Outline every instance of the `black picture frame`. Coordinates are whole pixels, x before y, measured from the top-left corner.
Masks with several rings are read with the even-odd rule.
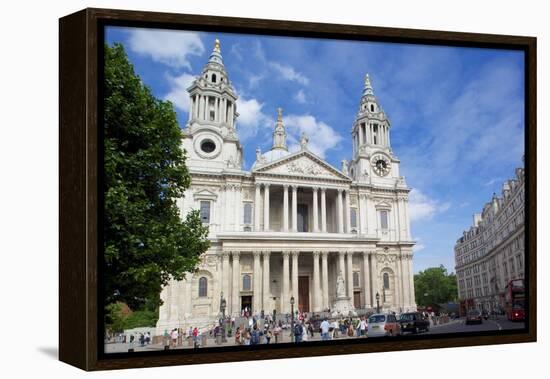
[[[96,370],[284,358],[496,344],[533,342],[537,339],[536,287],[536,38],[532,37],[497,35],[299,22],[118,10],[89,8],[61,18],[59,24],[59,89],[60,138],[59,157],[59,211],[60,215],[59,234],[59,360],[86,370]],[[431,45],[460,46],[520,50],[525,52],[525,180],[526,184],[525,235],[525,276],[528,292],[526,329],[509,333],[474,335],[461,334],[456,336],[442,335],[425,338],[413,338],[392,341],[382,340],[371,343],[360,341],[343,340],[329,344],[311,344],[307,346],[259,346],[254,349],[213,348],[196,351],[162,351],[143,354],[103,355],[101,291],[101,212],[102,208],[101,179],[102,168],[101,97],[103,30],[106,25],[112,25],[254,34],[405,43]]]

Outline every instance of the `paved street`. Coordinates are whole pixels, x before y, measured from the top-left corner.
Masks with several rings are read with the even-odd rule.
[[[478,332],[516,329],[520,329],[524,327],[524,323],[520,322],[512,322],[503,317],[497,319],[483,320],[482,324],[465,325],[465,318],[453,320],[446,324],[436,325],[432,326],[429,332],[420,333],[419,335],[431,335],[447,333]],[[106,353],[128,352],[129,344],[119,343],[111,343],[105,345]],[[142,347],[135,343],[133,347],[136,352],[141,351],[161,350],[164,348],[162,344],[153,344]],[[208,338],[206,347],[230,346],[234,345],[234,338],[230,337],[226,342],[221,345],[216,344],[214,338]],[[287,330],[284,334],[282,342],[287,343],[291,341]],[[309,341],[320,341],[320,335],[316,332],[314,338],[309,337]],[[189,349],[194,348],[185,343],[181,346],[178,346],[177,349]],[[336,339],[348,339],[357,337],[340,336]],[[409,336],[413,333],[407,333],[403,336]]]
[[[454,320],[447,324],[432,327],[429,332],[423,334],[457,333],[464,332],[476,332],[500,330],[519,329],[524,328],[524,322],[514,322],[508,321],[505,317],[501,317],[495,320],[491,319],[487,320],[483,320],[482,324],[477,324],[465,325],[465,319]]]

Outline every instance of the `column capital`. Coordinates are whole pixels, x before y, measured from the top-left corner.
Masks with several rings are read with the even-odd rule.
[[[323,259],[327,259],[328,257],[329,251],[323,250],[325,251],[322,251],[320,252],[322,256]]]
[[[347,250],[349,251],[346,251],[346,254],[351,257],[355,252],[351,250]]]
[[[343,250],[339,251],[338,252],[339,256],[345,256],[346,252],[347,251],[341,251]]]
[[[256,189],[260,189],[262,184],[263,183],[255,182],[255,185]]]
[[[327,189],[326,187],[319,187],[319,188],[321,192],[321,193],[325,193]]]
[[[269,188],[271,185],[271,183],[263,183],[264,188]]]
[[[339,195],[343,193],[342,192],[345,190],[342,188],[337,188],[338,193]]]
[[[254,257],[254,259],[259,259],[262,253],[261,251],[253,251],[252,253]]]
[[[294,250],[292,251],[291,252],[292,256],[297,258],[299,256],[300,252],[301,251]]]
[[[318,186],[313,186],[311,187],[314,192],[316,192],[321,188]]]
[[[283,188],[287,190],[288,190],[288,189],[291,185],[287,183],[283,183]]]
[[[313,257],[316,259],[318,259],[321,253],[320,251],[313,251]]]
[[[237,260],[240,256],[240,251],[232,251],[231,253],[234,259],[237,258]]]
[[[297,191],[298,187],[298,185],[296,184],[291,184],[290,187],[291,187],[293,191]]]
[[[266,250],[262,251],[262,256],[263,254],[264,258],[266,257],[268,258],[270,256],[271,252],[270,250]]]
[[[222,259],[229,259],[229,257],[231,253],[230,251],[222,251],[222,255],[221,253]]]
[[[282,254],[284,258],[288,258],[290,256],[291,252],[290,250],[286,250],[282,251]]]

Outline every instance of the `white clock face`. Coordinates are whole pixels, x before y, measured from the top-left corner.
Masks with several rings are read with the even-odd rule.
[[[375,154],[371,159],[371,164],[375,173],[380,176],[385,176],[389,174],[391,167],[391,163],[389,159],[385,156],[380,154]]]

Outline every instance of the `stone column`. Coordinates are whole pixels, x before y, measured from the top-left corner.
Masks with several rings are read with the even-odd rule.
[[[328,251],[323,251],[321,252],[322,272],[322,276],[321,280],[322,286],[322,306],[323,310],[329,308],[328,285]]]
[[[230,284],[230,272],[229,261],[230,253],[227,251],[223,251],[222,256],[222,276],[223,280],[222,281],[222,285],[221,289],[227,302],[227,304],[231,304],[229,300],[230,298],[231,293]]]
[[[269,213],[269,206],[270,208],[269,199],[269,189],[270,185],[266,183],[265,185],[264,183],[264,231],[268,231],[270,230],[269,219],[270,214]]]
[[[272,309],[269,309],[270,301],[270,251],[263,251],[263,305],[262,309],[264,310],[265,314],[271,313]]]
[[[347,289],[348,294],[347,295],[351,300],[353,304],[353,255],[353,251],[348,251],[347,254]]]
[[[358,127],[359,133],[358,132],[359,140],[359,144],[358,144],[359,146],[363,144],[364,139],[363,134],[363,129],[361,124],[359,124],[359,129]]]
[[[259,312],[261,309],[262,300],[261,279],[261,267],[260,263],[261,251],[254,251],[253,254],[254,259],[253,272],[253,313]]]
[[[240,290],[239,292],[240,284],[240,251],[232,251],[232,277],[233,275],[232,282],[232,315],[240,315]]]
[[[411,253],[408,257],[409,280],[410,296],[410,303],[409,303],[411,307],[416,307],[415,293],[414,286],[414,282],[413,261],[413,254]]]
[[[283,206],[283,230],[284,232],[288,232],[288,223],[289,219],[288,210],[288,184],[284,184],[283,189],[284,187]]]
[[[403,306],[403,293],[402,289],[403,277],[401,267],[401,256],[397,254],[395,264],[396,268],[395,281],[395,289],[396,295],[395,293],[394,300],[395,306],[399,307],[398,308]]]
[[[297,186],[293,185],[292,188],[292,229],[293,233],[298,231],[297,226]]]
[[[339,251],[338,254],[339,261],[338,266],[338,275],[341,273],[343,279],[345,280],[346,276],[345,257],[345,251]]]
[[[343,189],[338,189],[337,204],[337,213],[338,233],[344,233],[343,212],[342,190]]]
[[[319,261],[320,251],[314,251],[313,254],[313,311],[318,313],[321,309],[320,290],[320,282],[319,265]]]
[[[261,184],[259,183],[255,183],[255,194],[254,215],[254,230],[256,231],[260,231],[260,221],[261,209],[260,205],[261,199]]]
[[[327,232],[327,227],[326,208],[326,189],[322,187],[321,192],[321,228],[322,232]]]
[[[318,209],[318,195],[317,197],[318,188],[314,187],[313,190],[313,232],[319,232],[319,228]]]
[[[219,98],[217,97],[215,98],[214,107],[214,120],[215,122],[219,122],[219,113],[220,115],[219,108]]]
[[[370,278],[369,252],[365,251],[364,253],[363,251],[363,282],[364,300],[365,308],[369,308],[372,304],[371,301]]]
[[[345,227],[346,233],[351,233],[350,209],[350,191],[346,189],[345,194],[345,206],[344,213],[345,223]]]
[[[234,218],[235,226],[234,230],[237,231],[241,231],[241,211],[242,207],[241,194],[242,188],[239,184],[238,186],[235,186],[234,197],[234,205],[235,203],[234,210]]]
[[[299,251],[292,251],[292,296],[293,296],[295,300],[295,304],[298,304],[298,272],[299,268],[298,267],[298,263]],[[297,309],[297,306],[294,308]]]
[[[290,251],[282,251],[283,259],[283,267],[282,290],[280,298],[281,304],[281,309],[282,313],[290,313],[289,306],[290,297],[289,274],[289,259]]]
[[[381,297],[382,296],[381,289],[378,282],[378,262],[377,255],[376,251],[371,251],[371,269],[370,273],[372,286],[371,289],[371,297],[373,302],[373,306],[377,305],[376,304],[376,293],[379,293]]]

